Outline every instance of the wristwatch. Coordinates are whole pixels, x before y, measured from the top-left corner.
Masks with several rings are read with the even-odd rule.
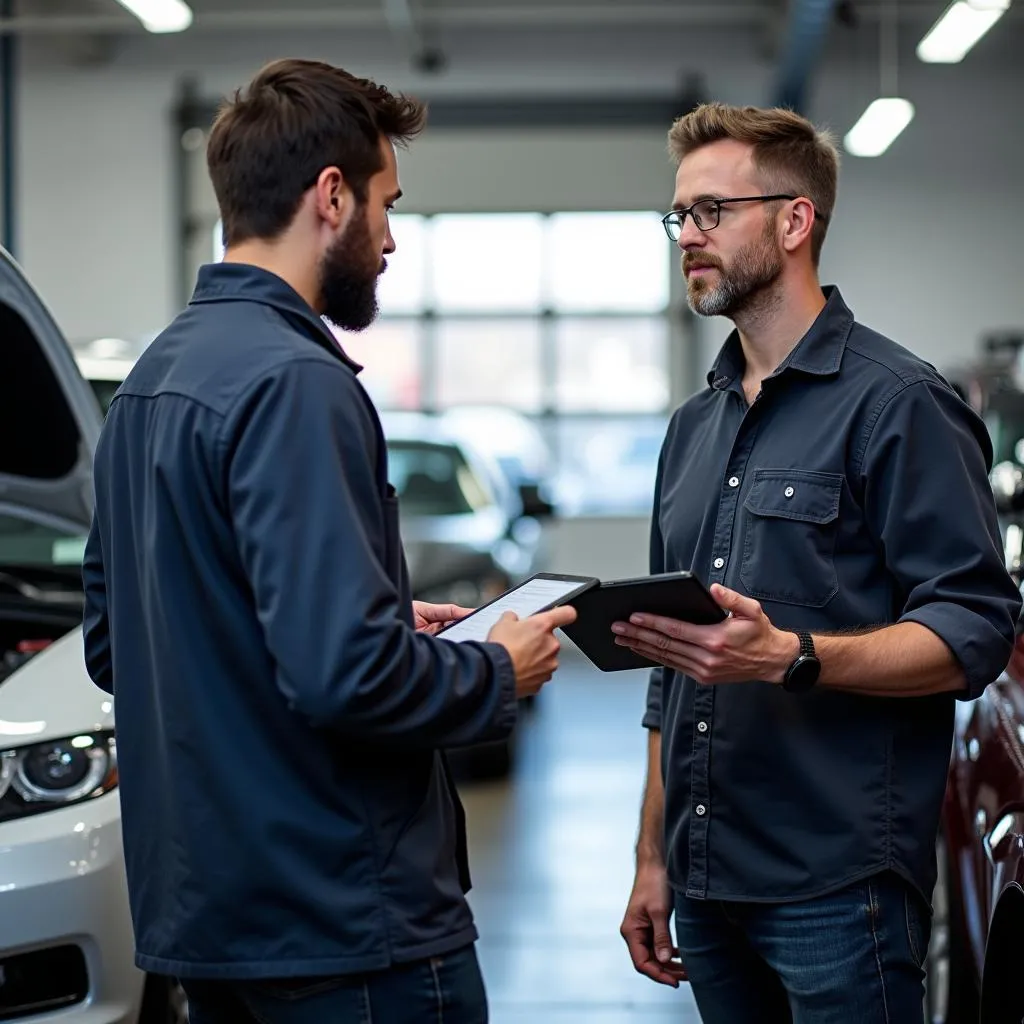
[[[800,642],[800,654],[789,667],[782,682],[782,688],[790,692],[805,692],[813,687],[818,681],[821,669],[821,663],[816,655],[812,637],[808,632],[796,632]]]

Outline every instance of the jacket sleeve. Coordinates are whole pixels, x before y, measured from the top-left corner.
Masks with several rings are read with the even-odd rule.
[[[229,506],[238,548],[270,654],[276,662],[278,685],[291,708],[315,725],[364,738],[392,739],[429,747],[455,746],[504,737],[513,727],[517,708],[512,660],[501,645],[466,642],[460,644],[417,633],[388,571],[387,514],[374,471],[379,436],[361,389],[348,369],[313,359],[293,361],[263,380],[226,422],[222,454]],[[390,544],[399,545],[396,524]]]
[[[91,678],[97,686],[110,694],[114,692],[105,576],[98,522],[94,514],[86,546],[82,569],[84,596],[83,639],[86,668]]]
[[[1004,669],[1011,655],[1021,598],[1004,565],[1000,533],[988,473],[992,456],[991,442],[979,417],[940,381],[923,378],[901,388],[881,407],[866,444],[861,475],[869,530],[881,543],[900,603],[900,621],[915,621],[932,630],[949,646],[965,673],[968,689],[958,694],[961,699],[977,697]]]
[[[665,450],[663,446],[659,459],[655,484],[650,532],[650,549],[649,560],[650,574],[655,575],[665,571],[664,544],[660,529],[660,507]],[[645,710],[641,725],[648,729],[661,730],[662,724],[662,694],[666,669],[659,666],[651,670],[648,685]]]

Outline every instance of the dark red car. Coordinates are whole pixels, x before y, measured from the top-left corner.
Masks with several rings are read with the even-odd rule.
[[[939,878],[934,897],[933,935],[929,953],[926,1007],[930,1024],[1021,1024],[1024,1019],[1024,627],[1021,623],[1011,661],[1002,677],[974,702],[958,704],[953,747],[938,846]],[[1007,566],[1020,586],[1024,575],[1024,451],[1015,450],[1024,434],[1024,395],[1005,393],[983,410],[1002,462],[993,469],[992,479],[1004,537]]]

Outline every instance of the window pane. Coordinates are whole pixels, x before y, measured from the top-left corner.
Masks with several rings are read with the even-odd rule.
[[[668,322],[665,316],[645,318],[569,318],[556,320],[556,406],[561,411],[610,411],[651,412],[665,409],[669,401],[668,357]]]
[[[658,457],[667,427],[668,415],[650,417],[558,417],[553,424],[556,437],[557,465],[553,493],[561,514],[567,515],[651,515]]]
[[[664,234],[659,215],[651,213],[566,213],[552,216],[550,226],[547,288],[551,307],[557,311],[595,312],[599,311],[658,312],[668,308],[672,250]]]
[[[362,333],[351,333],[338,330],[334,332],[345,352],[364,367],[358,378],[367,389],[377,406],[382,409],[417,409],[422,402],[421,324],[417,321],[380,320]]]
[[[461,321],[441,320],[437,326],[438,360],[438,402],[441,407],[474,403],[491,403],[510,406],[525,410],[538,410],[542,402],[541,328],[539,320],[530,319],[518,320],[483,319]]]
[[[433,218],[430,229],[430,262],[436,308],[441,311],[499,312],[535,311],[540,309],[544,227],[543,217],[536,214],[488,214],[484,215],[446,215]]]
[[[390,218],[391,231],[396,245],[396,252],[386,257],[387,269],[379,279],[378,298],[382,316],[423,312],[425,297],[427,255],[426,242],[426,229],[424,218],[417,215],[392,214]]]

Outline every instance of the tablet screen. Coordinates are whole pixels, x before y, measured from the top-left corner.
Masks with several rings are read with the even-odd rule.
[[[521,619],[537,612],[567,596],[579,591],[589,582],[585,577],[567,577],[563,578],[546,576],[532,578],[439,633],[438,637],[459,642],[468,640],[485,641],[491,629],[506,611],[512,611]]]

